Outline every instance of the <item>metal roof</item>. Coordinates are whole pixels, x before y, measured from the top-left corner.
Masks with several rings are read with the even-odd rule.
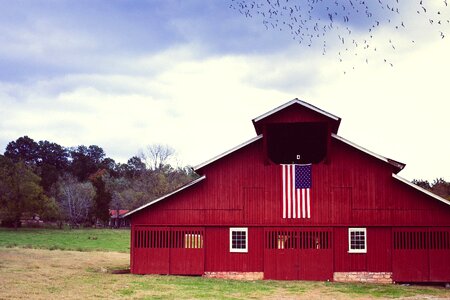
[[[435,194],[403,178],[395,174],[392,174],[392,177],[406,184],[423,193],[431,197],[444,203],[448,205],[450,205],[450,201]]]
[[[184,185],[176,190],[152,201],[137,208],[123,215],[123,217],[126,217],[136,212],[154,204],[179,192],[205,179],[206,177],[206,175],[204,175],[199,178]]]

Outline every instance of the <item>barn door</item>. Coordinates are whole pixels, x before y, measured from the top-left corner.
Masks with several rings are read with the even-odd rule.
[[[169,258],[170,232],[170,228],[166,227],[135,227],[133,234],[133,273],[140,274],[169,274]]]
[[[172,238],[172,244],[170,250],[170,274],[185,275],[200,275],[204,273],[204,228],[196,228],[188,227],[186,228],[172,228],[171,232]]]
[[[159,227],[143,227],[136,227],[133,232],[133,273],[140,274],[169,274],[192,275],[200,275],[204,273],[204,228],[197,228],[191,227],[181,228]]]
[[[430,228],[429,231],[430,244],[429,248],[430,276],[430,281],[439,282],[450,282],[450,228],[444,228]]]
[[[299,232],[299,256],[300,262],[299,275],[299,279],[304,280],[332,280],[333,276],[333,259],[332,236],[332,228],[318,228],[304,229],[302,228]]]
[[[331,242],[332,240],[332,229],[328,228],[283,228],[271,229],[265,228],[264,274],[265,279],[298,280],[328,280],[332,279],[333,273],[333,251]]]
[[[267,279],[290,280],[297,280],[299,276],[298,238],[298,231],[290,228],[271,229],[265,229],[264,270],[264,278]]]
[[[393,228],[393,280],[400,282],[424,282],[429,281],[428,245],[428,228]]]
[[[393,233],[393,277],[394,281],[403,282],[426,282],[430,281],[439,282],[446,282],[450,280],[450,228],[435,227],[422,227],[420,228],[394,228]]]

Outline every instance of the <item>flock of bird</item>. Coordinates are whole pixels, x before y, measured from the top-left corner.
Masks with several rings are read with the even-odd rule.
[[[446,38],[445,30],[449,28],[450,24],[448,0],[402,0],[379,0],[243,0],[229,0],[231,9],[235,10],[247,18],[261,19],[264,27],[268,30],[287,31],[299,45],[307,47],[314,47],[318,46],[324,56],[329,48],[335,51],[340,62],[349,55],[362,56],[365,62],[369,64],[370,52],[385,47],[392,51],[396,51],[396,40],[392,37],[375,38],[377,34],[383,35],[382,29],[388,27],[401,36],[408,36],[408,25],[418,21],[431,27],[441,39]],[[383,61],[390,66],[395,66],[386,56]],[[416,39],[410,39],[409,43],[416,44]]]

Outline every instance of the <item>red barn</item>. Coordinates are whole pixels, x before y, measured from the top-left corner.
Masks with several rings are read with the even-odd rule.
[[[242,144],[196,167],[199,178],[171,193],[153,201],[128,213],[131,218],[131,272],[137,274],[180,274],[267,279],[387,282],[450,282],[450,202],[411,183],[396,174],[404,168],[404,164],[374,153],[347,140],[337,134],[341,119],[301,100],[295,99],[254,119],[253,123],[257,136]]]

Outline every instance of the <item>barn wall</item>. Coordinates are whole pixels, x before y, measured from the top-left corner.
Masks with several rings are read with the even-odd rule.
[[[263,272],[263,229],[260,227],[252,227],[248,228],[248,234],[249,238],[248,243],[248,253],[230,253],[229,236],[229,227],[211,227],[206,229],[206,238],[205,242],[206,250],[205,272]]]
[[[367,253],[348,253],[348,227],[338,227],[334,229],[334,272],[392,272],[392,262],[391,260],[392,249],[391,227],[367,227]]]
[[[266,166],[263,162],[262,140],[259,140],[201,169],[201,173],[206,175],[206,179],[187,189],[144,210],[133,215],[133,224],[198,225],[297,226],[392,226],[450,226],[450,207],[416,190],[393,178],[391,166],[340,141],[334,139],[331,149],[331,158],[328,163],[313,164],[313,186],[311,192],[311,219],[282,219],[281,166],[270,164]]]

